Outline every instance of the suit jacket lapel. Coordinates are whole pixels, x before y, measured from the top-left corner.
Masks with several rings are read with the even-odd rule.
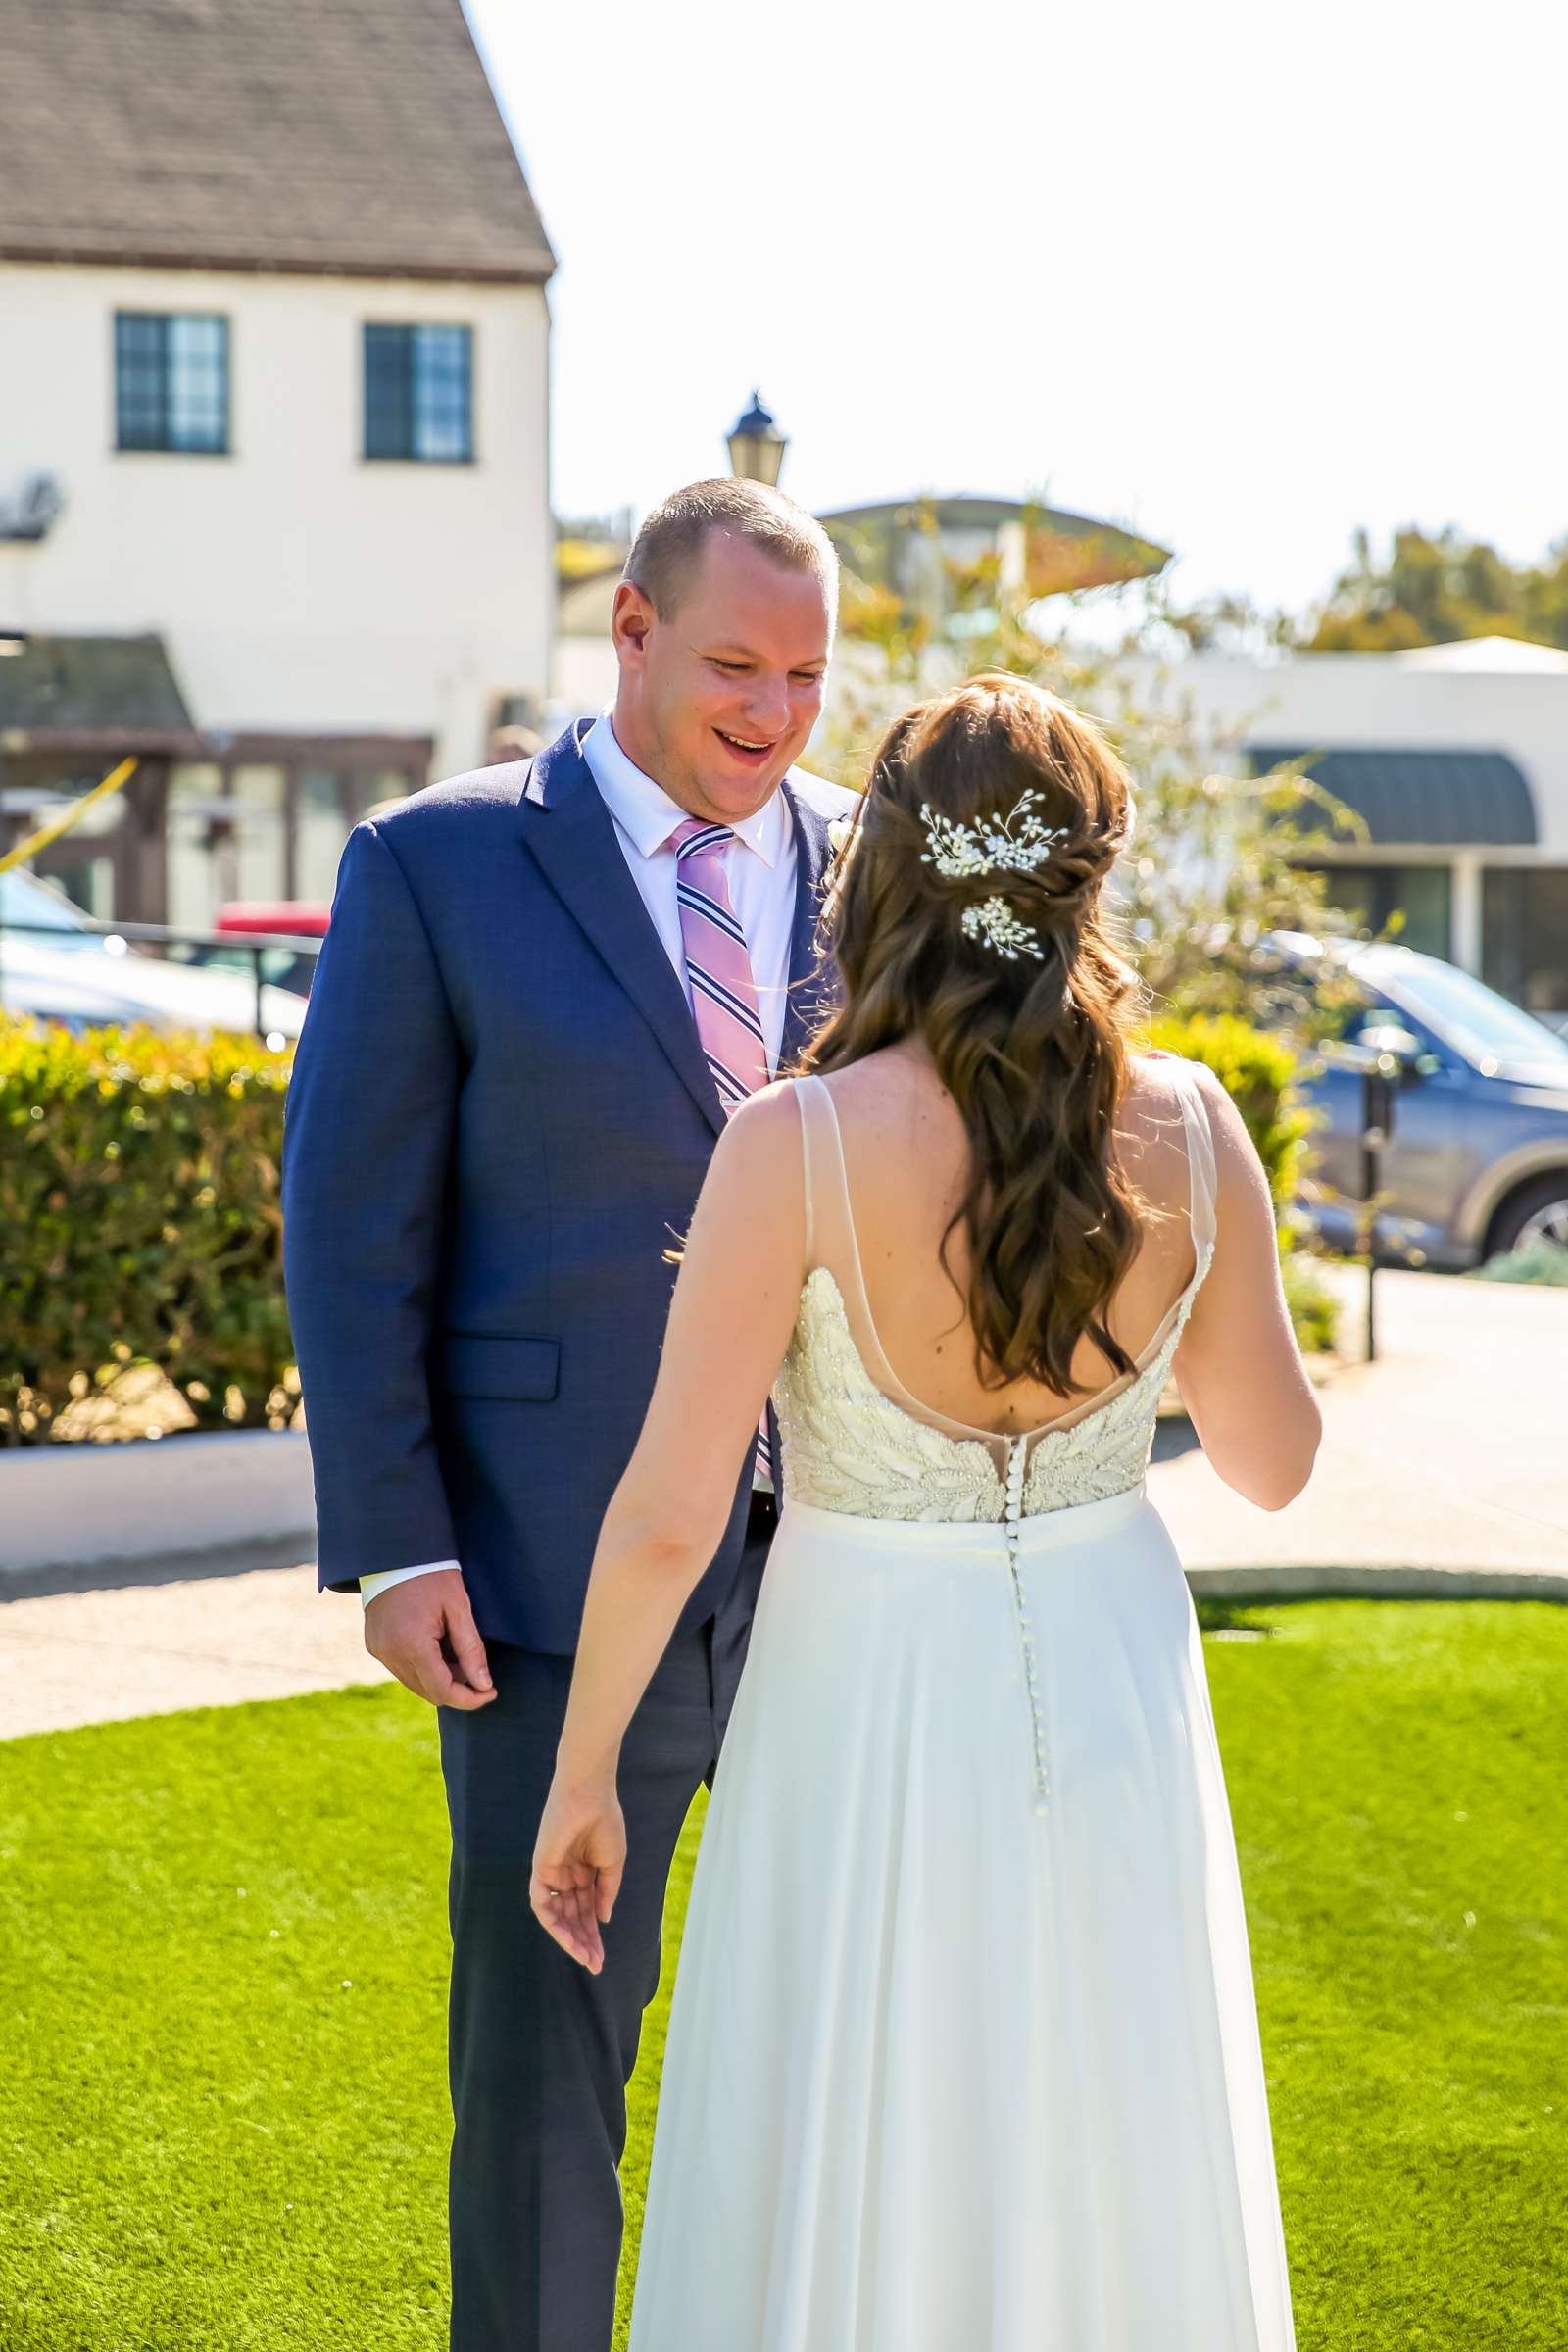
[[[780,1074],[788,1072],[831,1007],[836,996],[835,975],[821,949],[818,932],[823,881],[832,853],[828,833],[828,821],[786,782],[782,788],[794,822],[797,850],[796,902],[791,946],[789,984],[779,1060]]]
[[[594,946],[614,978],[638,1007],[672,1065],[716,1133],[723,1132],[724,1112],[698,1037],[688,1001],[629,871],[613,821],[579,752],[580,732],[569,728],[535,760],[521,808],[529,848],[544,875]]]

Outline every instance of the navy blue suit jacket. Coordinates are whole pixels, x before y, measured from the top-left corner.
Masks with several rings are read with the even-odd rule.
[[[723,1118],[686,997],[632,879],[610,815],[579,751],[580,725],[538,756],[431,786],[351,835],[288,1095],[283,1170],[284,1266],[317,1488],[319,1585],[354,1592],[361,1574],[457,1557],[483,1636],[556,1653],[573,1649],[600,1521],[637,1438],[655,1379],[674,1272],[662,1253],[685,1230]],[[831,989],[814,937],[830,818],[854,807],[849,793],[793,771],[783,787],[796,829],[798,879],[783,1066],[820,1019]],[[716,1607],[738,1566],[753,1467],[747,1460],[722,1547],[687,1606],[685,1623]]]

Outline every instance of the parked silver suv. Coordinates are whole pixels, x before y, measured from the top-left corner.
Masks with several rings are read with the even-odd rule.
[[[1289,959],[1303,964],[1328,955],[1355,982],[1355,1001],[1341,1026],[1341,1042],[1351,1049],[1366,1032],[1394,1027],[1410,1033],[1416,1051],[1403,1056],[1382,1174],[1382,1243],[1390,1255],[1438,1268],[1463,1269],[1538,1237],[1568,1248],[1568,1041],[1473,977],[1438,958],[1390,942],[1339,949],[1291,933],[1269,943]],[[1305,1205],[1322,1238],[1335,1248],[1355,1248],[1361,1176],[1361,1077],[1330,1041],[1302,1091],[1324,1117],[1313,1143],[1323,1197]]]

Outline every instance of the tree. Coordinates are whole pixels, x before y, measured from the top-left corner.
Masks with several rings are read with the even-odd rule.
[[[1164,624],[1195,650],[1387,652],[1493,634],[1568,650],[1568,534],[1553,542],[1539,564],[1513,565],[1488,542],[1469,538],[1452,525],[1434,535],[1412,524],[1395,531],[1387,557],[1376,556],[1365,528],[1353,532],[1351,558],[1322,601],[1303,615],[1261,609],[1243,593],[1220,592],[1186,606],[1174,602],[1162,582],[1152,584],[1144,635]]]
[[[1468,540],[1450,525],[1434,538],[1412,525],[1396,531],[1389,560],[1375,562],[1366,530],[1355,530],[1351,562],[1340,575],[1312,624],[1303,625],[1298,642],[1310,651],[1386,651],[1484,635],[1526,636],[1522,577],[1489,544]]]
[[[1138,800],[1137,837],[1117,867],[1114,885],[1126,945],[1158,1008],[1181,1013],[1231,1013],[1304,1037],[1320,1029],[1335,993],[1268,951],[1269,934],[1290,931],[1325,936],[1349,933],[1352,923],[1328,900],[1329,877],[1302,861],[1327,839],[1364,834],[1360,821],[1302,774],[1299,761],[1255,778],[1244,770],[1242,722],[1225,733],[1204,726],[1172,665],[1129,662],[1136,642],[1112,652],[1084,654],[1043,635],[1040,600],[1004,589],[988,559],[969,569],[953,567],[954,620],[940,638],[906,626],[886,605],[865,613],[846,644],[827,763],[844,783],[862,783],[874,742],[891,715],[909,701],[983,670],[1000,669],[1034,679],[1097,717],[1134,777]]]

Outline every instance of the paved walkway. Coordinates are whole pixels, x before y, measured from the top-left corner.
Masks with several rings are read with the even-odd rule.
[[[1568,1599],[1568,1294],[1396,1272],[1380,1278],[1381,1360],[1346,1369],[1324,1392],[1325,1441],[1312,1486],[1283,1514],[1262,1514],[1233,1495],[1195,1449],[1155,1461],[1150,1483],[1199,1591],[1480,1591]],[[204,1577],[171,1576],[103,1592],[68,1592],[0,1603],[0,1737],[387,1679],[363,1648],[359,1602],[318,1592],[312,1566]],[[1348,1295],[1358,1298],[1365,1278],[1350,1277]]]
[[[0,1738],[179,1709],[270,1698],[389,1678],[364,1649],[362,1605],[352,1596],[318,1593],[314,1564],[296,1567],[25,1598],[0,1604]]]
[[[1154,1464],[1150,1486],[1200,1590],[1265,1581],[1272,1590],[1432,1590],[1446,1578],[1497,1592],[1535,1590],[1568,1600],[1568,1292],[1391,1271],[1378,1277],[1379,1358],[1342,1370],[1321,1394],[1325,1431],[1316,1472],[1305,1493],[1282,1514],[1262,1515],[1225,1487],[1197,1450]],[[1345,1334],[1358,1347],[1366,1275],[1345,1270]]]

